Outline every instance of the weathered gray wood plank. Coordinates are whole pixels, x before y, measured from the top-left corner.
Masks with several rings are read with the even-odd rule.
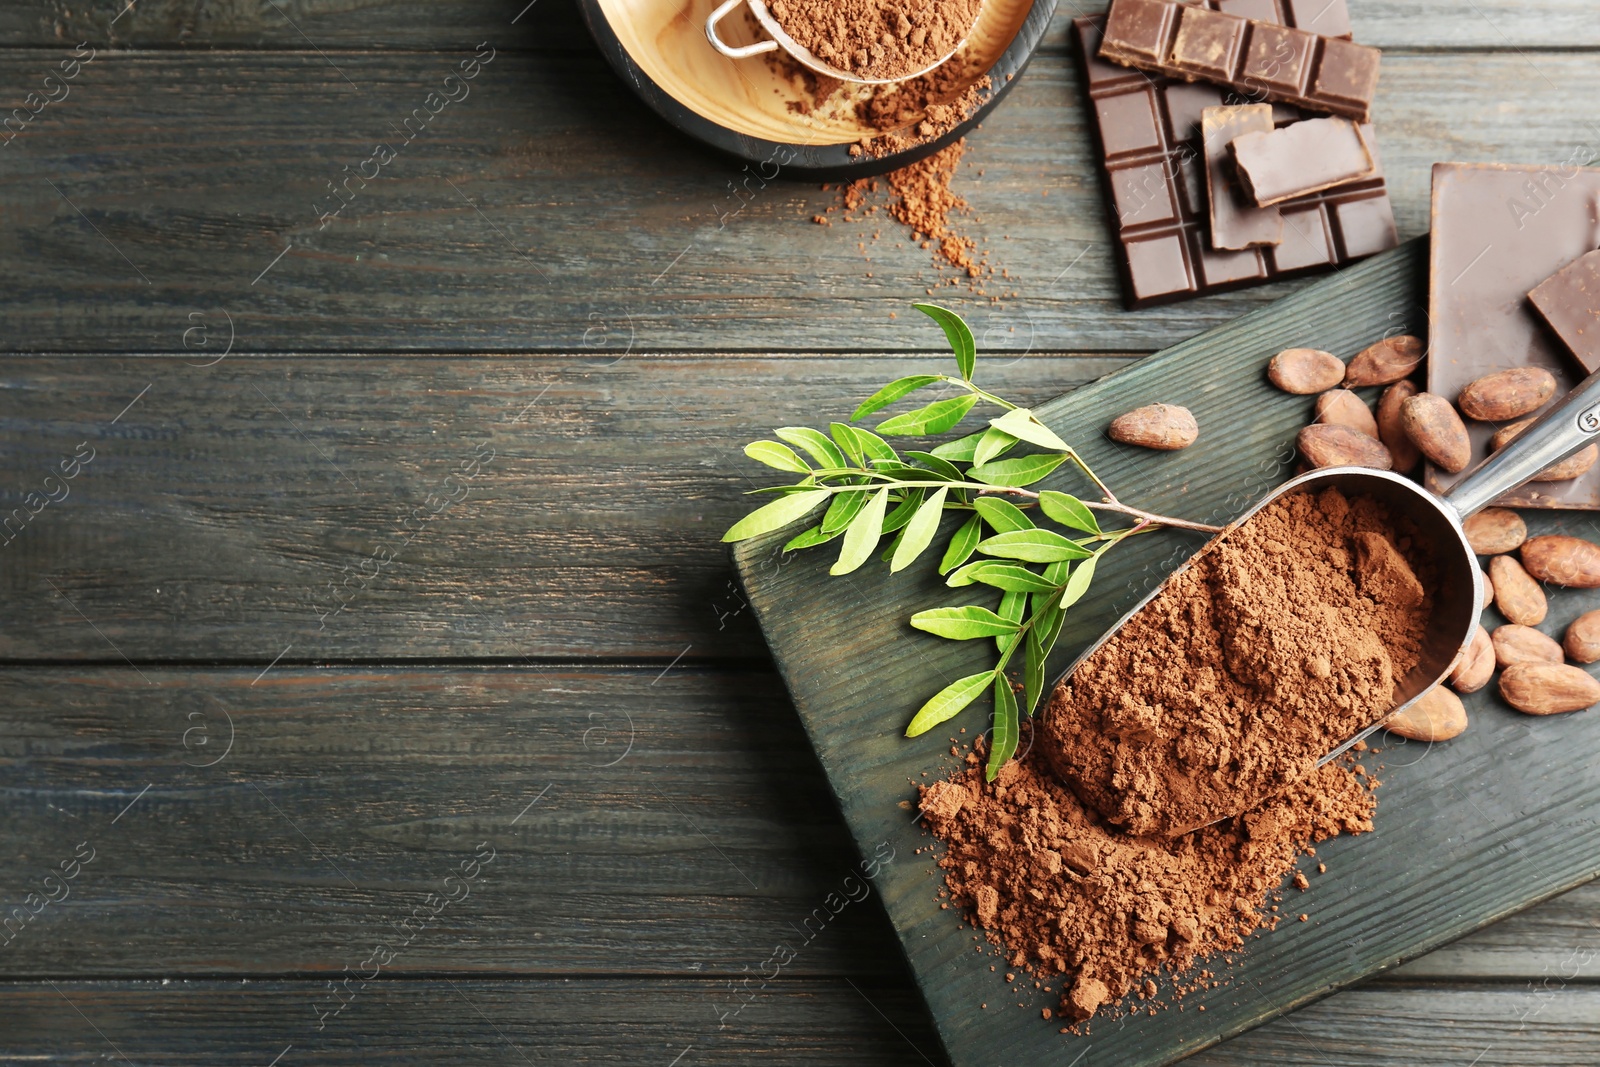
[[[782,479],[741,455],[743,445],[778,426],[846,417],[861,397],[905,370],[906,361],[879,357],[442,359],[234,358],[205,369],[169,359],[47,357],[9,360],[0,382],[0,518],[28,517],[27,495],[85,440],[96,453],[60,503],[46,504],[0,551],[0,659],[244,659],[264,665],[290,645],[285,662],[384,657],[765,657],[764,644],[734,586],[721,534],[751,506],[745,490]],[[1126,359],[1033,356],[990,359],[985,380],[1024,402],[1046,398],[1126,364]],[[904,332],[920,342],[943,335],[919,314],[909,311]],[[494,450],[474,479],[446,481],[485,449]],[[923,356],[916,366],[942,366],[949,357]]]
[[[780,684],[769,671],[705,671],[679,666],[669,670],[524,669],[346,670],[251,670],[9,669],[0,672],[0,915],[0,974],[9,977],[338,973],[384,940],[397,954],[384,973],[655,974],[691,979],[756,971],[781,941],[796,951],[787,973],[904,973],[900,955]],[[25,899],[64,893],[57,871],[83,841],[82,865],[58,904]],[[470,863],[484,842],[494,858]]]
[[[926,253],[888,224],[816,226],[809,220],[837,197],[809,183],[771,182],[745,203],[730,190],[741,168],[702,150],[646,111],[594,55],[497,55],[462,102],[447,107],[363,189],[324,230],[318,216],[333,205],[327,184],[355,171],[456,62],[457,54],[347,55],[336,72],[316,53],[103,55],[12,144],[0,189],[0,283],[10,295],[5,346],[12,350],[181,352],[192,315],[234,320],[237,350],[627,351],[902,351],[935,343],[907,324],[906,305],[940,280]],[[1075,71],[1065,55],[1038,59],[1003,107],[975,135],[958,187],[979,217],[964,225],[1012,277],[988,288],[1019,293],[999,308],[959,287],[938,290],[1003,348],[1065,351],[1144,351],[1164,346],[1284,294],[1281,285],[1128,315],[1120,305]],[[1376,114],[1400,226],[1407,237],[1425,230],[1430,164],[1442,159],[1562,162],[1600,152],[1590,101],[1600,94],[1600,66],[1589,53],[1507,54],[1395,54],[1387,60]],[[26,84],[38,71],[37,54],[0,53],[0,82]],[[885,236],[864,255],[855,244],[880,228]]]
[[[15,1061],[101,1062],[123,1053],[134,1063],[262,1065],[287,1049],[281,1064],[597,1064],[654,1067],[699,1064],[814,1064],[832,1066],[942,1063],[934,1036],[911,989],[859,979],[780,979],[719,1028],[719,1015],[735,1003],[724,982],[636,979],[560,981],[401,981],[368,983],[319,1033],[313,1004],[332,1004],[324,983],[284,981],[28,982],[0,986],[0,1011],[7,1020],[6,1051]],[[1327,1064],[1339,1067],[1461,1067],[1477,1055],[1479,1067],[1572,1067],[1591,1064],[1600,1033],[1600,991],[1578,985],[1536,993],[1520,988],[1443,989],[1405,985],[1377,985],[1340,994],[1196,1056],[1195,1067],[1280,1067],[1284,1064]]]
[[[127,0],[95,0],[68,6],[43,0],[25,0],[0,7],[0,40],[11,46],[45,46],[86,39],[139,48],[273,48],[301,50],[309,43],[324,49],[440,49],[475,46],[486,38],[513,47],[545,50],[586,48],[588,38],[571,0],[540,0],[526,10],[527,0],[282,0],[275,3],[246,4],[231,0],[139,0],[134,10],[119,18]],[[1465,6],[1434,0],[1350,0],[1358,40],[1386,48],[1555,48],[1600,45],[1600,29],[1584,0],[1486,0]],[[1104,1],[1064,2],[1060,4],[1047,47],[1062,47],[1071,17],[1104,10]]]

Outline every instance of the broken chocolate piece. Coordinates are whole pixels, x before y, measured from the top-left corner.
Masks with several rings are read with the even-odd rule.
[[[1600,251],[1591,251],[1555,273],[1528,293],[1530,303],[1577,360],[1591,373],[1600,370]]]
[[[1371,176],[1376,167],[1361,127],[1346,118],[1307,119],[1278,129],[1244,133],[1229,145],[1237,169],[1238,181],[1259,207],[1268,207],[1298,197],[1326,190]]]
[[[1234,178],[1229,146],[1236,138],[1253,131],[1269,133],[1274,129],[1271,104],[1254,104],[1238,106],[1206,108],[1201,115],[1212,248],[1226,250],[1240,250],[1257,246],[1281,244],[1283,235],[1282,215],[1276,208],[1256,206]]]
[[[1206,80],[1237,91],[1367,122],[1377,85],[1381,53],[1376,49],[1298,27],[1282,26],[1176,0],[1112,0],[1099,56],[1116,63],[1187,80]]]

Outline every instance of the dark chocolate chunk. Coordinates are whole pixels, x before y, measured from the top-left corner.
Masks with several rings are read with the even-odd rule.
[[[1284,224],[1280,245],[1229,250],[1212,247],[1200,124],[1205,108],[1252,101],[1230,99],[1223,89],[1204,83],[1188,83],[1111,64],[1097,57],[1102,19],[1078,19],[1074,23],[1110,204],[1110,220],[1127,306],[1138,308],[1324,271],[1395,246],[1399,242],[1381,171],[1362,181],[1279,205]],[[1306,117],[1298,109],[1282,104],[1272,106],[1275,123],[1286,124]]]
[[[1241,250],[1257,246],[1281,244],[1284,222],[1277,208],[1256,206],[1235,179],[1229,151],[1230,143],[1243,134],[1254,132],[1269,132],[1274,129],[1271,105],[1263,104],[1206,108],[1203,113],[1202,128],[1210,225],[1210,243],[1214,249]]]
[[[1264,207],[1366,178],[1376,170],[1375,163],[1360,126],[1347,118],[1313,118],[1277,129],[1244,133],[1229,145],[1237,169],[1238,179],[1255,204]]]
[[[1453,400],[1467,383],[1491,373],[1519,366],[1538,366],[1548,369],[1557,379],[1556,398],[1565,394],[1584,377],[1543,323],[1525,295],[1554,272],[1600,246],[1600,168],[1444,163],[1433,166],[1432,179],[1428,390]],[[1570,482],[1533,483],[1508,493],[1501,501],[1511,506],[1600,509],[1600,465]],[[1486,456],[1495,424],[1468,422],[1473,464]],[[1428,489],[1441,493],[1460,479],[1430,465],[1425,479]]]
[[[1130,67],[1188,80],[1202,79],[1242,92],[1367,122],[1378,79],[1381,53],[1376,49],[1308,28],[1285,26],[1179,0],[1111,0],[1100,57]],[[1327,23],[1313,17],[1307,20],[1320,27],[1338,25],[1337,20]]]
[[[1600,251],[1591,251],[1555,273],[1528,293],[1530,303],[1576,359],[1591,373],[1600,370]]]

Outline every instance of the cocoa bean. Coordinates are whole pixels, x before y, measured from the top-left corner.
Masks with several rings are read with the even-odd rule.
[[[1544,535],[1527,540],[1520,548],[1522,563],[1528,573],[1539,580],[1566,587],[1581,588],[1600,588],[1600,546],[1580,538],[1564,535]]]
[[[1268,363],[1267,375],[1272,384],[1289,393],[1300,395],[1313,395],[1338,386],[1345,376],[1345,364],[1329,352],[1307,348],[1290,348],[1279,353]]]
[[[1575,662],[1587,664],[1600,660],[1600,609],[1587,612],[1580,616],[1569,625],[1564,636],[1563,646],[1566,656]]]
[[[1487,607],[1493,605],[1495,598],[1495,590],[1492,579],[1486,570],[1481,572],[1484,585],[1484,606]]]
[[[1333,389],[1319,396],[1315,406],[1317,423],[1343,425],[1374,438],[1379,439],[1377,422],[1372,412],[1359,396],[1347,389]]]
[[[1423,343],[1417,337],[1402,335],[1380,341],[1363,350],[1349,361],[1344,381],[1345,387],[1353,387],[1390,384],[1407,377],[1415,370],[1425,355]]]
[[[1404,400],[1401,406],[1401,423],[1408,437],[1428,459],[1447,472],[1455,473],[1465,468],[1471,458],[1471,445],[1465,426],[1453,407],[1441,396],[1423,392]]]
[[[1391,385],[1384,391],[1378,405],[1376,420],[1379,431],[1378,437],[1390,451],[1394,470],[1400,473],[1409,473],[1415,469],[1420,461],[1421,454],[1405,432],[1400,417],[1401,404],[1419,391],[1415,384],[1407,380],[1402,380]]]
[[[1519,418],[1537,410],[1554,396],[1557,384],[1552,374],[1542,367],[1519,366],[1481,377],[1467,384],[1458,394],[1457,404],[1462,414],[1475,420],[1499,422]]]
[[[1121,443],[1160,450],[1178,450],[1188,447],[1197,439],[1199,430],[1196,420],[1189,410],[1181,406],[1162,404],[1153,404],[1130,411],[1113,420],[1107,432],[1112,439]]]
[[[1476,629],[1471,641],[1454,666],[1449,676],[1449,683],[1459,693],[1470,693],[1478,690],[1488,683],[1496,668],[1496,660],[1491,636],[1483,626],[1479,625]]]
[[[1391,716],[1383,725],[1387,731],[1412,740],[1431,742],[1445,741],[1458,736],[1466,730],[1468,722],[1464,707],[1458,695],[1442,686],[1435,686],[1416,700],[1411,706]]]
[[[1567,458],[1550,466],[1529,481],[1539,483],[1571,480],[1587,472],[1600,458],[1600,447],[1592,443]],[[1489,439],[1490,452],[1496,452],[1507,445],[1537,419],[1527,418],[1503,427]]]
[[[1565,661],[1561,645],[1540,631],[1528,626],[1508,624],[1496,628],[1491,636],[1496,664],[1502,668],[1521,663],[1561,663]]]
[[[1565,664],[1519,664],[1503,670],[1499,684],[1500,695],[1513,707],[1528,714],[1545,715],[1581,710],[1600,702],[1600,683],[1583,669]]]
[[[1345,426],[1336,424],[1313,424],[1302,429],[1297,437],[1296,444],[1302,456],[1315,468],[1338,466],[1357,466],[1386,470],[1391,469],[1392,462],[1388,451],[1379,440]]]
[[[1544,592],[1519,562],[1508,554],[1490,559],[1490,575],[1494,584],[1496,606],[1508,621],[1527,626],[1536,626],[1546,618],[1548,604]]]
[[[1463,527],[1474,553],[1487,556],[1499,555],[1516,550],[1527,538],[1527,526],[1519,514],[1508,509],[1491,507],[1464,519]]]
[[[1496,431],[1489,440],[1489,448],[1491,452],[1497,452],[1512,441],[1524,430],[1535,422],[1536,418],[1527,418],[1509,424]]]

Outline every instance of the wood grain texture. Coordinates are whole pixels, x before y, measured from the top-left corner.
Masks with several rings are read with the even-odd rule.
[[[127,0],[96,0],[68,5],[55,0],[21,0],[0,7],[0,37],[10,46],[48,46],[87,39],[136,48],[210,48],[362,50],[471,48],[486,39],[529,50],[582,50],[590,46],[572,0],[420,0],[277,0],[273,3],[247,3],[237,0],[140,0],[133,11],[119,18]],[[1600,29],[1584,0],[1481,0],[1465,7],[1438,0],[1350,0],[1357,40],[1388,49],[1442,48],[1558,48],[1600,45]],[[1071,17],[1103,11],[1106,3],[1096,0],[1058,11],[1047,45],[1064,49]]]
[[[0,851],[5,857],[0,913],[8,918],[83,841],[93,853],[64,898],[0,932],[0,964],[6,977],[93,975],[337,974],[384,940],[397,954],[384,973],[650,974],[695,979],[756,971],[781,941],[796,951],[786,973],[885,973],[903,979],[904,967],[779,682],[769,671],[703,671],[679,666],[671,670],[531,669],[341,670],[252,670],[12,669],[0,672]],[[495,856],[463,884],[459,868],[485,841]],[[831,912],[823,903],[836,891],[855,899]]]
[[[319,1033],[312,1005],[332,1002],[323,983],[194,981],[12,983],[0,988],[0,1011],[7,1018],[6,1053],[17,1062],[100,1062],[121,1052],[135,1063],[261,1066],[292,1045],[281,1064],[604,1064],[616,1067],[670,1067],[676,1055],[680,1064],[878,1065],[943,1063],[930,1027],[910,991],[861,979],[782,979],[718,1027],[733,1001],[724,982],[637,978],[587,981],[403,981],[370,983]],[[1326,1064],[1341,1067],[1461,1067],[1477,1055],[1477,1067],[1587,1067],[1600,1034],[1600,991],[1579,985],[1539,991],[1503,986],[1449,990],[1386,984],[1343,993],[1187,1061],[1195,1067],[1281,1067],[1285,1064]]]
[[[1473,728],[1448,746],[1389,746],[1374,760],[1384,781],[1375,834],[1327,842],[1317,852],[1329,871],[1292,899],[1313,918],[1255,938],[1220,974],[1231,980],[1226,992],[1206,991],[1204,1021],[1135,1014],[1069,1041],[1044,1024],[999,1029],[971,1003],[1001,999],[1005,987],[973,948],[972,936],[933,904],[933,875],[899,867],[885,873],[880,889],[956,1064],[1070,1058],[1092,1047],[1096,1064],[1166,1064],[1600,874],[1594,809],[1600,801],[1600,773],[1588,755],[1600,740],[1600,717],[1578,715],[1537,720],[1512,712],[1487,690],[1466,699]],[[1219,522],[1234,517],[1289,473],[1294,432],[1306,421],[1306,403],[1274,390],[1259,373],[1268,353],[1310,343],[1346,358],[1384,333],[1421,329],[1426,242],[1413,243],[1036,410],[1060,432],[1157,397],[1192,409],[1203,428],[1199,442],[1183,453],[1157,454],[1079,438],[1086,458],[1110,485],[1142,485],[1140,504],[1160,512]],[[906,820],[914,776],[941,765],[946,733],[908,743],[882,721],[904,722],[937,685],[987,666],[990,649],[961,646],[913,634],[903,622],[915,610],[951,600],[930,566],[910,569],[886,587],[869,572],[854,584],[828,580],[824,561],[806,557],[772,576],[753,568],[766,548],[755,542],[736,553],[751,601],[859,845],[918,839]],[[1129,543],[1126,555],[1103,560],[1095,581],[1102,594],[1068,619],[1055,665],[1059,669],[1199,546],[1194,536],[1171,534]],[[1557,616],[1593,609],[1600,594],[1559,591]],[[1582,513],[1561,513],[1555,521],[1583,537],[1600,537],[1600,523]]]
[[[594,55],[501,54],[473,80],[470,97],[445,107],[409,145],[393,131],[457,63],[458,53],[341,56],[337,73],[317,54],[106,53],[83,70],[70,97],[46,110],[12,143],[0,187],[0,281],[9,293],[8,350],[181,352],[194,316],[235,323],[236,351],[774,351],[903,351],[937,342],[906,327],[906,305],[929,289],[970,316],[990,347],[1016,351],[1150,351],[1284,295],[1279,285],[1128,315],[1121,306],[1076,71],[1065,55],[1040,56],[996,114],[973,136],[957,188],[977,216],[961,223],[1010,277],[985,283],[992,294],[1017,293],[999,305],[942,281],[929,256],[885,217],[821,227],[810,220],[838,198],[812,184],[762,179],[691,144],[646,111]],[[1388,57],[1377,106],[1380,147],[1403,235],[1425,230],[1431,164],[1441,159],[1553,162],[1594,157],[1600,137],[1587,101],[1600,94],[1600,68],[1587,53],[1501,54],[1428,53]],[[360,170],[381,138],[397,152],[324,229],[330,184]],[[42,72],[36,53],[0,53],[0,81],[29,85]],[[1480,106],[1488,85],[1496,106]]]
[[[84,440],[96,453],[59,504],[48,504],[0,549],[0,586],[10,610],[0,617],[0,658],[270,661],[291,644],[285,662],[436,656],[539,658],[762,657],[765,648],[732,578],[720,536],[749,506],[745,491],[784,479],[741,455],[742,446],[780,426],[846,417],[859,400],[905,370],[905,360],[815,357],[446,359],[230,358],[206,369],[169,359],[47,357],[9,360],[0,394],[0,517],[8,518]],[[1125,365],[1128,359],[1033,357],[989,360],[987,381],[1020,402],[1039,400]],[[447,481],[485,448],[494,450],[475,479]],[[932,322],[910,311],[908,337],[943,336]],[[947,357],[919,357],[917,366],[944,366]]]

